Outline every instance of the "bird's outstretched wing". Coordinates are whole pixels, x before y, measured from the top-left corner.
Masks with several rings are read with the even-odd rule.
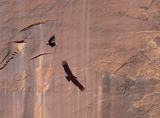
[[[85,87],[75,78],[71,79],[71,80],[81,91],[85,90]]]
[[[65,72],[66,72],[67,76],[73,76],[73,75],[69,67],[67,62],[65,61],[63,61],[62,64],[63,67]]]
[[[56,46],[55,39],[55,35],[54,35],[51,37],[50,38],[48,41],[47,45],[50,45],[52,47]]]
[[[50,43],[48,44],[55,43],[55,36],[53,34],[52,38],[51,36],[48,42]]]
[[[66,61],[62,61],[62,65],[64,69],[65,73],[66,71],[67,76],[66,77],[68,81],[72,81],[74,85],[76,85],[82,92],[85,88],[82,86],[84,85],[80,85],[82,84],[75,78],[78,78],[74,76],[71,71],[69,67],[67,62]]]

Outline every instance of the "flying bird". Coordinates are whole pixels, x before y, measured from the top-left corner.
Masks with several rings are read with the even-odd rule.
[[[54,35],[51,37],[50,38],[48,41],[47,45],[50,45],[52,47],[56,46],[55,39],[55,35]]]
[[[82,92],[85,88],[82,86],[84,85],[80,85],[82,84],[75,78],[78,78],[74,76],[71,71],[69,67],[67,62],[65,61],[63,61],[62,64],[63,67],[65,72],[66,72],[67,75],[66,78],[68,81],[72,81],[74,85],[76,85]]]

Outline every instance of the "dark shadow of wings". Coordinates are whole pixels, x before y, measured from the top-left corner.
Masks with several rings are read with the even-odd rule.
[[[64,62],[63,60],[62,65],[64,69],[64,70],[69,77],[72,76],[73,76],[73,75],[69,67],[67,62],[65,60]]]
[[[85,90],[84,86],[75,78],[73,78],[72,81],[81,91]]]
[[[76,85],[81,91],[85,90],[84,86],[75,78],[78,78],[74,76],[71,71],[69,67],[67,62],[65,61],[63,61],[62,64],[63,67],[65,72],[66,72],[67,75],[66,78],[68,81],[72,81],[74,85]]]

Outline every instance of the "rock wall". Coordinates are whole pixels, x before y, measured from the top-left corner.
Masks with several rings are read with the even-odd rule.
[[[0,54],[0,118],[107,118],[159,118],[160,114],[160,68],[159,70],[160,62],[160,0],[36,0],[1,0],[0,3]],[[74,84],[66,79],[66,74],[63,69],[62,64],[63,59],[67,61],[73,73],[81,84],[85,87],[85,91],[80,91]],[[56,47],[47,46],[49,38],[55,34]]]

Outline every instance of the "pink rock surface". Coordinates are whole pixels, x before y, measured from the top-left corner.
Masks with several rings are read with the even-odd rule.
[[[160,76],[159,72],[160,60],[160,0],[69,0],[0,0],[0,34],[1,38],[0,49],[0,118],[159,118],[160,114],[159,107],[160,109]],[[73,73],[81,84],[85,87],[85,91],[81,92],[72,82],[67,82],[66,75],[61,64],[63,60],[67,61]],[[57,46],[53,48],[47,45],[49,38],[54,34]]]

